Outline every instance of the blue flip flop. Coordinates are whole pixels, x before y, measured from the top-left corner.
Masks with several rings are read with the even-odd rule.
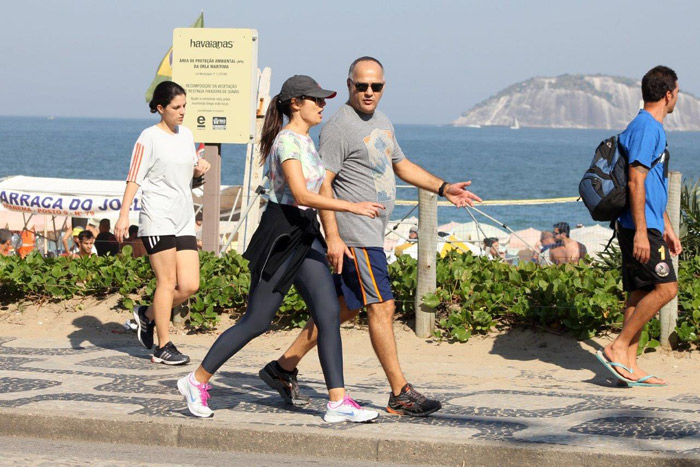
[[[669,385],[666,383],[660,384],[648,383],[644,382],[652,378],[659,378],[654,375],[648,375],[644,377],[643,377],[638,380],[629,382],[627,384],[628,386],[647,387],[661,387]]]
[[[618,367],[630,373],[633,373],[633,371],[622,364],[617,362],[610,361],[604,354],[601,350],[597,350],[596,355],[597,359],[619,380],[623,382],[627,383],[627,386],[634,385],[635,381],[629,379],[623,376],[616,371],[614,367]]]

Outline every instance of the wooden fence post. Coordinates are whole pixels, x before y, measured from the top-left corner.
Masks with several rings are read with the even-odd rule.
[[[677,343],[674,335],[678,314],[678,300],[676,296],[674,299],[663,307],[660,311],[659,316],[661,328],[660,337],[660,343],[663,350],[671,350]],[[667,213],[673,229],[676,234],[680,236],[680,198],[682,177],[680,172],[672,171],[669,174],[669,194],[667,206]],[[678,257],[673,255],[672,260],[674,269],[678,274]]]
[[[206,175],[206,182],[203,188],[204,192],[203,199],[203,215],[202,236],[203,250],[212,252],[218,256],[220,239],[219,234],[220,206],[221,166],[221,144],[205,144],[205,152],[204,159],[211,164],[210,169]]]
[[[417,336],[423,338],[431,336],[435,326],[435,310],[422,303],[423,295],[436,291],[436,263],[437,241],[437,195],[421,189],[419,193],[419,208],[417,285],[415,297],[415,332]]]
[[[264,119],[270,100],[270,89],[271,69],[267,66],[259,74],[258,91],[258,106],[256,112],[256,133],[253,141],[248,144],[246,155],[244,181],[242,188],[241,215],[250,202],[257,197],[256,188],[262,183],[264,168],[260,164],[261,157],[260,150],[260,139],[264,123]],[[260,216],[260,205],[259,201],[250,209],[244,223],[238,233],[237,251],[242,255],[259,224]]]

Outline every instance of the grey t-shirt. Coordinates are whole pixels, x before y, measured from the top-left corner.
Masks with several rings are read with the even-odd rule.
[[[356,111],[346,103],[332,116],[320,133],[319,154],[327,170],[336,174],[332,185],[336,198],[353,202],[374,201],[381,203],[386,207],[375,219],[350,213],[335,212],[340,236],[347,245],[353,247],[383,247],[386,225],[393,210],[396,193],[395,177],[392,164],[400,162],[405,157],[396,139],[393,126],[387,117],[380,111],[376,111],[371,115],[363,114]]]

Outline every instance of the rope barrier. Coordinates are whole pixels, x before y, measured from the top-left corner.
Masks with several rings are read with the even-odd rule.
[[[475,203],[475,205],[482,206],[502,206],[525,205],[554,204],[577,202],[580,198],[578,197],[562,197],[558,198],[532,199],[495,200],[489,200],[479,203]],[[401,206],[410,206],[419,204],[417,200],[396,200],[394,205]],[[438,206],[455,206],[448,201],[438,201]]]

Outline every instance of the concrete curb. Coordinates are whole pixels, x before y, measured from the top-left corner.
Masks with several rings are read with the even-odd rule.
[[[633,467],[678,466],[697,465],[697,459],[653,453],[629,455],[542,444],[530,445],[488,441],[478,442],[435,441],[428,439],[394,439],[388,436],[380,438],[353,434],[346,431],[329,431],[315,427],[295,428],[242,424],[235,427],[225,428],[208,425],[206,420],[180,420],[170,423],[150,420],[139,416],[108,419],[79,416],[51,415],[44,412],[20,413],[14,410],[0,409],[0,435],[144,445],[154,445],[242,452],[273,453],[285,452],[290,455],[309,457],[330,457],[352,460],[418,464],[460,465],[478,466],[569,465]]]

